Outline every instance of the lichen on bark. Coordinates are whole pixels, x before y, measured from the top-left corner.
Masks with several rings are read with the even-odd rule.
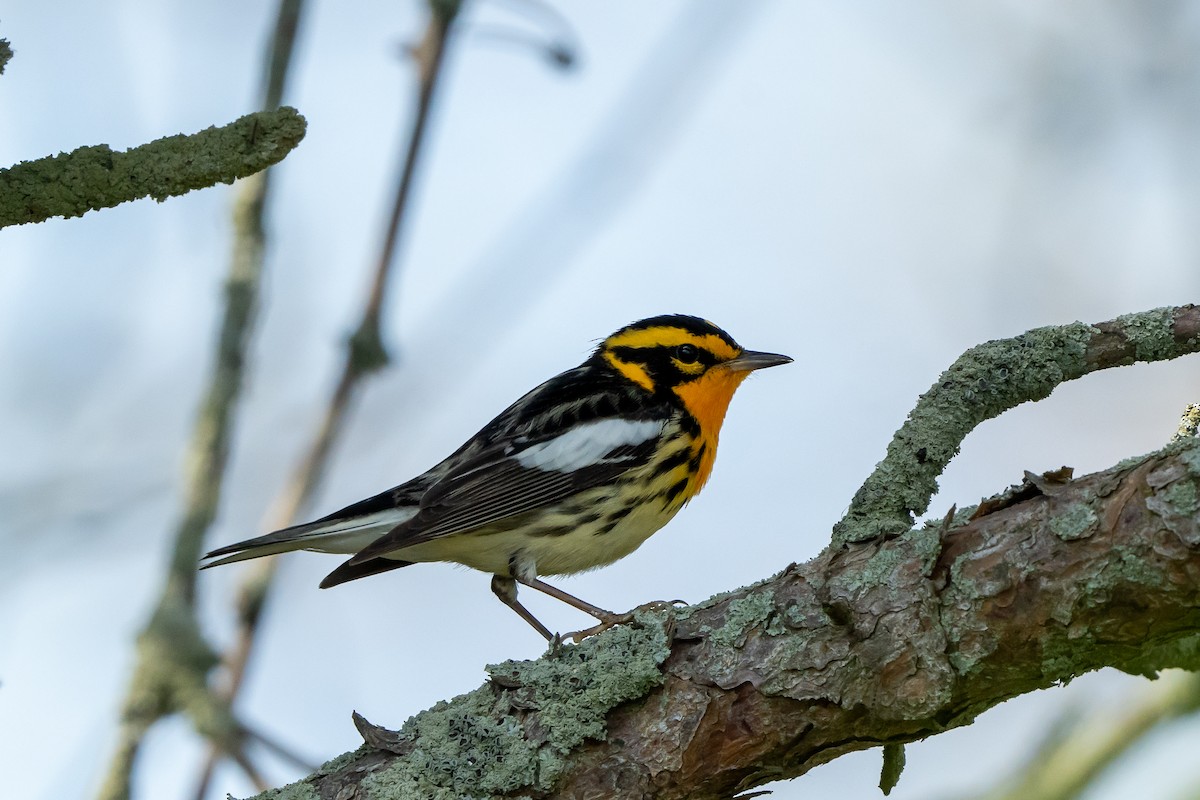
[[[808,563],[792,565],[771,579],[674,614],[656,613],[534,662],[510,662],[490,668],[487,685],[414,717],[387,750],[365,747],[302,782],[327,800],[357,785],[360,798],[590,797],[725,798],[775,779],[793,777],[849,751],[912,742],[973,720],[979,713],[1018,694],[1058,684],[1107,665],[1145,675],[1167,666],[1200,666],[1200,529],[1194,495],[1200,484],[1200,442],[1189,440],[1102,473],[1054,483],[1050,493],[1028,492],[1010,503],[990,506],[972,519],[948,514],[946,521],[867,543],[831,546]],[[1052,523],[1064,514],[1096,523],[1057,526]]]
[[[294,108],[282,107],[275,110],[251,113],[222,127],[212,127],[194,134],[168,136],[125,151],[116,151],[105,145],[83,146],[71,152],[25,162],[0,171],[0,227],[43,221],[53,217],[71,217],[148,196],[160,201],[193,190],[246,177],[282,160],[303,138],[307,123]]]

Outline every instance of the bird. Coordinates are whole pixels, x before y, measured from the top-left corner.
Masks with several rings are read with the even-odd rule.
[[[713,467],[720,430],[733,393],[752,371],[792,362],[789,356],[743,349],[726,331],[699,317],[672,313],[627,324],[603,340],[583,363],[544,382],[513,403],[444,460],[409,481],[317,519],[207,552],[201,569],[300,549],[352,555],[320,582],[321,589],[418,563],[453,562],[491,575],[491,591],[550,642],[561,641],[518,600],[518,585],[541,591],[597,619],[597,626],[571,635],[575,640],[629,621],[634,613],[614,614],[543,581],[540,576],[576,574],[610,564],[633,552],[704,488]]]

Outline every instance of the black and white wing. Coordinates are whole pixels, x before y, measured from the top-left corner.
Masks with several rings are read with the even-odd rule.
[[[357,574],[388,555],[403,559],[402,549],[443,537],[471,531],[562,502],[593,487],[609,484],[626,472],[648,462],[656,450],[668,418],[664,416],[643,418],[608,417],[580,423],[551,436],[534,439],[517,439],[484,452],[463,463],[432,485],[422,498],[418,512],[354,556],[322,582],[323,588],[362,576]]]
[[[609,482],[650,458],[670,412],[647,395],[637,395],[613,372],[602,365],[587,363],[550,379],[511,405],[444,461],[410,481],[339,510],[320,519],[229,545],[206,554],[204,568],[298,549],[357,554],[321,584],[327,586],[404,565],[405,561],[381,556],[418,543],[466,531],[559,502],[580,491]]]

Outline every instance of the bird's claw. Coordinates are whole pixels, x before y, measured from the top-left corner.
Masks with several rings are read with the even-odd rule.
[[[608,618],[601,620],[597,625],[584,629],[563,635],[563,639],[569,639],[577,644],[581,642],[586,638],[596,635],[619,625],[628,623],[633,620],[633,613],[629,612],[624,614],[615,614]]]
[[[665,601],[652,601],[642,605],[633,610],[631,614],[641,611],[672,611],[678,606],[688,606],[687,601],[680,599]]]
[[[686,601],[680,600],[672,600],[668,601],[653,601],[643,604],[628,612],[621,614],[614,614],[601,620],[596,626],[561,635],[560,640],[570,640],[577,644],[581,642],[586,638],[602,633],[616,626],[634,622],[638,612],[670,612],[680,605],[687,605]]]

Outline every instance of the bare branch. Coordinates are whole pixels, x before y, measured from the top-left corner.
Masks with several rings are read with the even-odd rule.
[[[160,201],[190,191],[248,176],[282,160],[303,138],[307,122],[294,108],[285,107],[249,114],[221,127],[212,127],[194,134],[169,136],[125,151],[114,151],[106,145],[81,147],[69,153],[21,163],[0,171],[0,227],[43,221],[52,217],[73,217],[148,196]]]
[[[217,750],[233,759],[257,785],[263,780],[246,753],[247,729],[234,718],[228,702],[210,689],[207,676],[219,661],[200,633],[194,605],[196,570],[205,535],[218,509],[233,428],[234,412],[239,400],[258,303],[265,253],[263,218],[269,191],[269,171],[258,171],[241,183],[234,206],[234,243],[225,290],[224,314],[206,396],[194,428],[189,452],[184,513],[175,533],[167,578],[155,612],[139,637],[136,662],[122,711],[121,737],[98,796],[103,800],[124,800],[129,797],[131,771],[142,740],[155,721],[175,713],[184,713]],[[292,108],[274,109],[280,103],[300,8],[299,0],[282,0],[265,87],[265,111],[243,118],[250,121],[249,140],[254,145],[264,134],[254,120],[294,120],[302,137],[304,121]]]
[[[293,521],[319,485],[331,449],[344,424],[355,391],[366,376],[388,364],[388,358],[379,329],[388,286],[392,282],[399,238],[420,157],[426,140],[427,122],[442,67],[447,38],[460,6],[458,2],[430,2],[431,15],[420,45],[413,50],[418,72],[418,99],[413,126],[405,143],[403,162],[392,210],[360,323],[348,342],[342,372],[311,443],[281,497],[275,503],[271,517],[279,528]],[[261,614],[273,581],[277,560],[265,558],[250,567],[237,595],[238,631],[234,645],[222,660],[228,670],[221,695],[231,706],[240,690],[259,629]],[[215,744],[208,755],[197,790],[197,798],[205,795],[221,748]]]
[[[987,342],[964,353],[920,399],[888,447],[887,454],[857,492],[845,517],[834,527],[834,543],[856,542],[903,532],[913,524],[915,516],[924,512],[937,489],[936,479],[959,450],[963,438],[979,424],[1025,402],[1044,399],[1057,385],[1109,367],[1169,359],[1200,351],[1200,308],[1190,305],[1131,314],[1092,326],[1081,323],[1035,329],[1013,338]]]
[[[426,139],[427,125],[435,91],[440,79],[447,38],[461,5],[457,0],[429,0],[430,17],[421,40],[413,52],[418,74],[418,93],[413,125],[406,144],[403,163],[389,219],[362,321],[350,340],[351,356],[335,397],[346,391],[343,387],[357,375],[378,369],[387,364],[387,355],[380,335],[379,322],[402,227],[415,179],[416,170]],[[312,473],[314,480],[319,479],[320,471],[319,464],[325,460],[325,452],[315,448],[303,470]],[[326,423],[336,421],[331,414]]]
[[[375,799],[469,796],[723,798],[773,780],[797,776],[846,752],[917,740],[971,722],[978,714],[1013,696],[1058,684],[1105,665],[1144,675],[1169,666],[1200,667],[1200,443],[1190,441],[1067,484],[1047,483],[1050,491],[963,522],[933,525],[862,545],[832,546],[806,565],[793,565],[773,578],[669,616],[644,613],[636,626],[620,628],[531,662],[508,662],[490,667],[488,684],[411,718],[396,736],[372,735],[375,746],[344,755],[298,785],[261,796],[349,797],[358,783]]]

